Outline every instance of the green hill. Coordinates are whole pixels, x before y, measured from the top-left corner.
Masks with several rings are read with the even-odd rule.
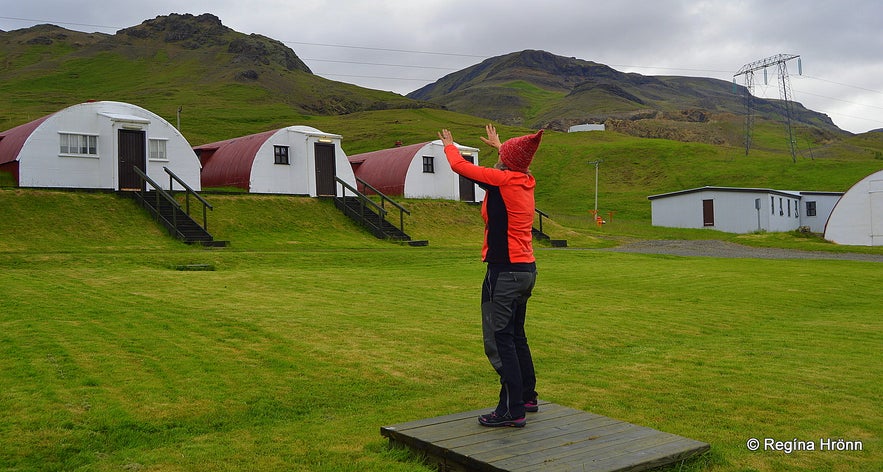
[[[0,128],[6,129],[74,104],[92,99],[130,102],[149,109],[175,124],[178,107],[182,107],[182,131],[191,143],[197,144],[285,126],[305,115],[342,114],[367,110],[429,106],[393,93],[374,90],[325,79],[313,74],[294,52],[279,42],[259,35],[246,35],[223,26],[218,18],[207,13],[199,16],[173,14],[159,17],[119,31],[113,35],[77,32],[51,25],[42,25],[20,30],[0,33]]]
[[[685,132],[682,123],[704,124],[724,120],[731,121],[734,116],[744,114],[746,107],[747,89],[722,80],[698,77],[652,76],[620,72],[602,64],[575,58],[560,57],[544,51],[526,50],[487,59],[478,64],[448,75],[407,95],[412,98],[434,102],[451,110],[478,116],[508,124],[563,130],[580,123],[606,123],[609,128],[644,137],[657,137],[665,129],[664,137],[688,141],[735,143],[741,141],[741,135],[729,140],[727,135]],[[827,116],[807,109],[798,103],[793,103],[793,124],[829,137],[845,134]],[[753,113],[761,120],[783,121],[784,111],[781,102],[753,97],[752,102]],[[631,126],[648,120],[654,120],[654,133],[647,133],[641,125]]]

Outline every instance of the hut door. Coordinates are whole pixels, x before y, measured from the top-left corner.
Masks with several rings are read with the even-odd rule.
[[[335,149],[333,144],[319,143],[315,143],[314,151],[315,157],[316,187],[316,196],[336,196],[336,186],[335,179],[336,175],[335,160]]]
[[[136,167],[146,173],[146,136],[145,131],[120,129],[118,135],[118,180],[119,190],[123,191],[142,190],[141,178],[132,170]]]
[[[704,226],[714,226],[714,212],[713,199],[702,200],[703,208],[703,222]]]
[[[461,201],[474,202],[475,200],[475,186],[474,182],[459,175],[459,181],[460,199]],[[474,156],[463,156],[465,160],[471,163],[474,163]]]

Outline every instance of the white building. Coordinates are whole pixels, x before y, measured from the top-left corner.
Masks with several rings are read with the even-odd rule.
[[[585,124],[575,125],[568,128],[568,133],[573,132],[596,131],[605,131],[605,124]]]
[[[806,227],[813,232],[822,233],[829,214],[842,193],[834,192],[814,192],[786,191],[755,188],[703,187],[650,196],[653,226],[685,228],[704,228],[733,233],[748,233],[756,231],[781,232],[796,230],[801,227]]]
[[[284,128],[193,147],[203,165],[202,175],[202,187],[239,187],[253,193],[319,196],[342,196],[342,188],[334,178],[339,178],[355,189],[356,183],[352,169],[342,148],[340,135],[326,133],[308,126],[291,126]]]
[[[410,198],[433,198],[474,202],[483,200],[485,192],[474,182],[464,178],[453,172],[444,153],[444,147],[439,139],[435,141],[397,147],[350,156],[349,160],[357,177],[386,195]],[[478,149],[455,144],[464,158],[475,164],[478,159]],[[359,187],[360,192],[371,194],[370,190]]]
[[[195,190],[200,190],[200,163],[190,145],[174,126],[154,113],[132,104],[110,101],[98,101],[78,104],[0,133],[0,172],[8,172],[19,187],[70,188],[124,190],[136,190],[141,188],[141,178],[133,171],[136,166],[167,191],[170,178],[163,168],[168,168]]]
[[[850,245],[877,246],[883,245],[883,169],[864,178],[850,188],[837,203],[831,214],[824,232],[824,237],[828,240],[839,244]]]

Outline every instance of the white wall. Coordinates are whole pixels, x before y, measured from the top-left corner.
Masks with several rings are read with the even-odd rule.
[[[825,193],[801,192],[801,221],[800,225],[809,227],[811,232],[818,233],[823,233],[827,222],[835,206],[843,194]],[[816,216],[811,216],[807,214],[807,202],[815,202],[816,206]]]
[[[839,244],[850,245],[879,246],[883,245],[883,171],[879,171],[864,178],[847,191],[838,202],[833,210],[826,226],[824,235],[826,239]]]
[[[792,231],[800,226],[799,198],[785,193],[762,191],[730,191],[723,189],[707,189],[656,198],[651,199],[651,220],[653,226],[706,229],[735,233],[751,233],[759,229],[773,232]],[[714,226],[705,226],[703,215],[703,200],[713,200],[714,214]],[[755,200],[759,198],[760,210],[756,208]],[[778,208],[781,202],[782,208],[781,215]]]
[[[579,125],[575,125],[568,128],[568,132],[574,132],[595,131],[605,131],[605,124],[581,124]]]

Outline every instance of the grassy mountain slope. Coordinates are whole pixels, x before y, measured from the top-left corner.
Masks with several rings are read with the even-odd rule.
[[[175,124],[177,107],[182,107],[182,130],[197,116],[212,123],[210,127],[224,138],[252,130],[251,122],[260,121],[258,127],[281,126],[302,115],[339,114],[365,110],[427,106],[393,93],[367,89],[314,76],[292,50],[277,41],[261,36],[238,33],[222,25],[216,17],[206,14],[198,16],[173,14],[147,21],[112,35],[76,32],[50,25],[44,25],[0,34],[0,128],[6,129],[65,107],[91,99],[126,101],[150,109]],[[215,138],[192,130],[187,139],[196,144]],[[250,110],[242,117],[245,106]]]
[[[544,51],[526,50],[484,60],[479,64],[451,74],[434,83],[410,93],[408,97],[435,102],[449,109],[514,125],[564,130],[575,124],[608,122],[608,126],[639,135],[640,128],[623,126],[632,121],[648,119],[662,120],[673,126],[680,122],[708,122],[720,114],[731,115],[744,113],[747,90],[717,79],[686,77],[644,76],[640,74],[619,72],[605,65],[579,59],[560,57]],[[805,127],[811,127],[827,136],[843,134],[827,116],[806,109],[798,103],[794,103],[794,122]],[[779,101],[754,98],[752,103],[757,117],[768,120],[779,120],[783,113],[782,105]],[[670,133],[675,139],[694,140],[700,136],[675,133]]]

